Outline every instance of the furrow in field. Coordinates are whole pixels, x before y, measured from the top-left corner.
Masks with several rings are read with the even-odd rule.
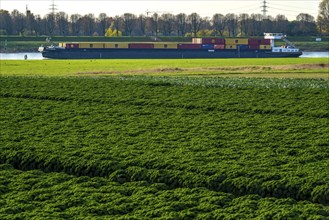
[[[302,117],[325,118],[329,119],[329,111],[315,111],[303,112],[297,111],[293,112],[291,109],[266,108],[259,106],[245,106],[241,107],[233,105],[230,102],[229,105],[218,105],[210,104],[209,106],[201,105],[197,105],[193,103],[183,103],[177,104],[169,102],[154,102],[154,100],[142,100],[138,101],[132,100],[115,100],[89,99],[80,99],[67,97],[55,96],[40,95],[22,94],[14,94],[6,93],[1,95],[3,99],[4,98],[31,99],[29,100],[43,100],[47,101],[68,102],[89,103],[93,104],[98,103],[102,104],[107,103],[111,105],[118,105],[135,106],[146,107],[151,106],[160,108],[183,109],[191,110],[196,109],[206,112],[210,111],[227,113],[232,112],[237,112],[249,114],[270,115],[293,116]]]

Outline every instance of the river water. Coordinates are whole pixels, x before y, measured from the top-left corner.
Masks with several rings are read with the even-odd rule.
[[[303,52],[302,56],[299,57],[303,58],[329,58],[329,52]]]
[[[26,54],[26,59],[29,60],[40,60],[44,59],[41,54],[41,53],[36,52],[30,53],[32,52],[28,52],[24,53],[0,53],[0,60],[24,60]],[[329,58],[329,52],[303,52],[303,56],[302,54],[301,58]]]

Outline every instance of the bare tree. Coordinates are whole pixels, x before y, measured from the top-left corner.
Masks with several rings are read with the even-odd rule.
[[[125,13],[122,17],[124,27],[124,31],[126,36],[131,36],[136,20],[136,16],[133,14],[129,13]]]
[[[267,32],[273,32],[274,27],[273,22],[274,18],[271,16],[267,16],[266,19],[265,17],[261,23],[261,31],[262,33]]]
[[[139,15],[138,19],[139,29],[141,33],[142,36],[145,36],[146,34],[146,17],[142,14],[140,15]]]
[[[287,16],[281,15],[279,13],[279,16],[278,14],[274,20],[275,21],[274,24],[274,32],[280,32],[287,33],[288,31],[289,26],[289,22],[287,18],[285,17]]]
[[[177,34],[179,36],[184,36],[186,32],[187,24],[187,15],[183,13],[179,13],[181,14],[176,15],[175,20],[176,24]]]
[[[215,32],[216,37],[218,34],[218,32],[220,36],[223,36],[223,32],[225,28],[225,19],[224,15],[220,14],[214,14],[212,18],[213,29]]]
[[[263,21],[263,15],[261,14],[251,14],[250,17],[249,27],[250,33],[249,35],[254,36],[259,36],[263,35],[263,33],[261,29],[260,29],[262,21]]]
[[[28,10],[26,14],[26,25],[25,30],[26,30],[28,35],[32,35],[35,34],[35,30],[34,30],[36,19],[35,21],[35,17],[33,13],[32,13]]]
[[[93,14],[88,14],[79,19],[79,22],[81,22],[80,27],[83,34],[83,35],[88,36],[92,36],[95,31],[95,18]]]
[[[301,13],[296,17],[297,25],[298,34],[303,35],[312,35],[316,33],[316,24],[313,16],[309,14],[305,13]]]
[[[63,36],[65,36],[69,34],[69,28],[68,15],[64,12],[57,12],[55,18],[56,16],[56,23],[58,27],[59,34]]]
[[[19,12],[19,11],[15,9],[15,10],[12,11],[11,14],[13,26],[14,34],[18,34],[23,35],[26,27],[25,16],[24,14]]]
[[[240,13],[238,20],[241,35],[245,36],[249,34],[249,24],[248,26],[249,19],[249,15],[245,13],[241,14]]]
[[[159,30],[159,15],[156,13],[155,12],[152,16],[150,21],[151,21],[150,23],[151,27],[151,31],[153,35],[158,36]]]
[[[325,34],[329,35],[329,0],[322,0],[320,4],[319,5],[319,13],[317,19],[318,26],[320,34],[327,33]]]
[[[74,14],[70,16],[71,32],[74,35],[79,35],[80,31],[80,23],[81,15],[79,14]]]
[[[4,33],[3,34],[11,35],[13,32],[13,23],[12,18],[9,13],[8,11],[1,9],[0,10],[0,30],[2,29]]]
[[[199,34],[206,36],[219,35],[237,36],[239,34],[247,36],[261,36],[266,31],[284,32],[290,35],[299,35],[301,36],[317,34],[317,29],[320,33],[329,34],[329,0],[321,0],[319,7],[319,13],[316,24],[314,17],[308,14],[304,13],[299,14],[294,21],[288,21],[284,15],[278,15],[274,18],[270,16],[264,19],[262,14],[241,14],[238,16],[231,13],[225,16],[221,14],[214,14],[211,19],[207,18],[202,18],[196,12],[189,15],[182,13],[175,15],[167,13],[160,16],[156,13],[149,17],[142,15],[137,16],[133,14],[129,13],[111,18],[104,13],[100,13],[96,20],[93,14],[88,14],[83,16],[76,14],[69,16],[63,12],[54,14],[50,13],[42,18],[39,16],[27,11],[26,15],[16,10],[10,13],[7,11],[0,9],[0,34],[23,34],[64,35],[83,35],[87,36],[100,35],[105,35],[106,30],[111,24],[111,28],[117,30],[117,36],[121,33],[128,35],[138,35],[145,36],[151,34],[157,36],[160,32],[164,35],[168,36],[172,35],[185,36],[185,33],[190,32],[195,36]]]
[[[45,18],[46,23],[44,24],[46,24],[47,34],[51,36],[54,34],[55,28],[55,15],[51,13],[49,14],[47,14]]]
[[[225,16],[226,27],[230,37],[233,36],[233,37],[237,35],[237,27],[238,29],[237,20],[237,16],[234,14],[230,13]]]
[[[113,20],[113,26],[115,31],[116,29],[116,34],[118,38],[119,35],[119,31],[121,27],[122,22],[122,18],[118,16],[115,16]]]
[[[107,28],[109,27],[110,23],[110,19],[107,15],[106,13],[100,13],[98,17],[98,20],[100,28],[100,35],[103,36],[104,36]]]
[[[189,15],[187,21],[188,19],[188,22],[191,28],[191,30],[194,36],[197,36],[197,32],[200,30],[201,24],[201,19],[200,15],[196,13],[193,13]]]
[[[42,31],[42,20],[40,16],[41,15],[36,15],[34,18],[35,20],[33,24],[33,29],[35,32],[36,36],[40,35]]]
[[[211,21],[209,17],[205,17],[201,18],[201,20],[200,29],[205,30],[211,30],[212,28]]]
[[[173,14],[167,13],[162,15],[160,21],[161,19],[161,28],[163,32],[164,35],[166,36],[170,36],[174,29],[174,18],[175,18]]]

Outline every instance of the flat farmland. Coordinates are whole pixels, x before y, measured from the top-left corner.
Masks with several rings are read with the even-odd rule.
[[[118,60],[28,60],[24,61],[4,60],[0,60],[1,76],[81,76],[110,75],[113,76],[131,75],[166,76],[237,76],[250,76],[255,75],[260,77],[293,78],[322,78],[327,79],[329,66],[328,58],[271,58],[267,59],[168,59],[140,60],[136,59]]]
[[[0,219],[67,219],[71,218],[86,219],[96,218],[117,219],[329,219],[329,86],[325,59],[286,59],[271,59],[265,64],[259,61],[245,60],[239,62],[232,60],[205,60],[203,65],[201,60],[171,61],[71,61],[1,61],[0,94]],[[299,76],[289,78],[289,74]]]

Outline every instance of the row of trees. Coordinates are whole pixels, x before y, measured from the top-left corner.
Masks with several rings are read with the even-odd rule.
[[[265,32],[283,32],[289,35],[297,35],[301,36],[305,35],[329,34],[329,17],[328,12],[329,4],[329,0],[323,0],[320,4],[319,16],[316,21],[312,15],[304,13],[299,14],[294,21],[290,21],[283,15],[278,15],[274,17],[269,16],[265,18],[260,14],[240,14],[238,15],[231,13],[225,15],[219,14],[212,15],[212,18],[206,17],[201,17],[198,13],[193,13],[189,15],[182,13],[175,15],[168,13],[160,15],[155,12],[152,16],[136,15],[130,13],[126,13],[121,16],[109,17],[106,13],[101,13],[97,18],[92,14],[88,14],[83,16],[78,14],[69,15],[64,12],[50,13],[43,17],[36,15],[28,11],[24,14],[15,9],[10,13],[5,10],[0,10],[0,34],[11,35],[33,35],[37,36],[44,35],[51,36],[55,35],[62,36],[157,36],[228,36],[256,36],[261,35]]]

